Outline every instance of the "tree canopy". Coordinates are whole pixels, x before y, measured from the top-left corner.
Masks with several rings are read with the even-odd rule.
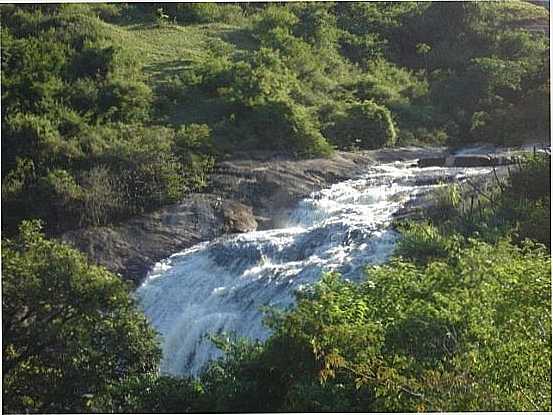
[[[2,253],[3,401],[3,409],[8,412],[79,412],[88,410],[88,402],[105,393],[109,387],[118,384],[128,377],[157,373],[160,355],[156,336],[143,315],[137,309],[126,285],[121,279],[102,268],[90,265],[81,253],[61,243],[45,239],[37,222],[23,222],[18,238],[2,242]]]

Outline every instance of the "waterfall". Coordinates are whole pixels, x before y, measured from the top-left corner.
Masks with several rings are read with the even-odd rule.
[[[417,178],[422,171],[429,177],[460,180],[467,175],[488,173],[489,169],[431,168],[421,169],[409,167],[412,161],[394,163],[371,167],[362,177],[342,182],[313,194],[301,201],[281,228],[226,236],[196,245],[157,264],[136,293],[137,297],[147,316],[161,336],[163,353],[161,372],[173,375],[197,375],[208,361],[221,355],[205,335],[234,332],[241,336],[263,340],[270,334],[262,323],[262,307],[269,306],[283,308],[293,304],[294,292],[318,281],[323,271],[339,271],[345,278],[356,281],[362,278],[364,268],[369,264],[383,263],[393,252],[397,234],[389,228],[393,215],[403,204],[418,193],[428,191],[433,185],[418,185]]]

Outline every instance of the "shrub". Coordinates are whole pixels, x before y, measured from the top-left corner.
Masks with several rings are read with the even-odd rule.
[[[109,164],[118,179],[118,190],[122,193],[128,214],[135,214],[179,200],[186,189],[182,169],[182,165],[171,151],[174,139],[173,131],[166,128],[150,128],[138,126],[123,126],[118,132],[121,138],[109,148],[101,160]]]
[[[32,159],[36,168],[44,171],[47,167],[65,163],[82,156],[77,140],[64,139],[58,129],[59,119],[52,121],[46,116],[42,116],[29,113],[16,113],[7,120],[4,131],[6,133],[2,140],[3,160],[6,164],[3,168],[14,166],[17,157]]]
[[[520,243],[528,238],[543,244],[548,248],[551,249],[551,209],[550,196],[541,201],[530,203],[518,213],[517,222],[513,234],[516,242]]]
[[[206,391],[216,401],[225,396],[236,411],[280,412],[330,410],[353,412],[516,410],[550,410],[551,324],[550,258],[544,250],[532,244],[516,247],[504,240],[495,246],[472,240],[469,245],[456,252],[456,261],[438,257],[421,267],[397,259],[387,265],[368,268],[366,282],[359,284],[345,281],[335,274],[325,275],[318,284],[297,294],[294,309],[269,315],[268,323],[274,332],[263,344],[239,348],[248,352],[237,356],[232,353],[213,364],[207,373],[219,380],[210,384]]]
[[[510,174],[507,185],[503,191],[500,203],[502,213],[508,221],[515,224],[516,229],[515,236],[518,243],[528,237],[540,242],[550,248],[551,244],[550,204],[551,194],[551,184],[550,180],[551,170],[551,157],[547,155],[542,155],[538,153],[521,161],[520,169]]]
[[[354,94],[358,100],[362,101],[367,100],[373,100],[379,104],[384,105],[390,108],[416,102],[428,94],[428,83],[417,74],[393,64],[390,63],[384,59],[374,59],[367,63],[366,74],[359,81],[354,84]]]
[[[68,99],[72,108],[82,114],[88,114],[93,115],[96,119],[100,113],[99,101],[100,91],[94,79],[88,78],[82,78],[75,81],[68,90]]]
[[[551,156],[537,154],[528,157],[521,161],[521,168],[510,175],[508,185],[506,196],[514,199],[534,201],[543,200],[551,195],[551,183],[550,179],[551,167]]]
[[[271,4],[257,14],[253,29],[253,33],[260,35],[267,33],[277,28],[282,28],[291,33],[293,27],[299,20],[296,15],[285,7]]]
[[[87,399],[101,394],[127,377],[156,373],[160,352],[156,343],[155,334],[149,327],[144,316],[137,310],[126,286],[119,278],[102,268],[89,265],[82,254],[64,244],[45,239],[37,222],[23,222],[17,239],[2,241],[2,287],[4,296],[2,303],[3,343],[3,410],[8,413],[37,412],[84,412],[88,410]]]
[[[174,12],[171,7],[167,7],[167,13],[176,18],[178,22],[190,24],[201,23],[212,23],[221,22],[231,24],[235,24],[241,21],[243,14],[242,8],[237,4],[198,3],[191,4],[176,4]]]
[[[69,172],[59,169],[50,171],[47,175],[40,178],[37,185],[33,199],[48,206],[47,210],[42,212],[34,206],[33,211],[39,213],[41,218],[45,219],[55,227],[70,224],[74,226],[79,224],[80,210],[83,208],[81,203],[84,195],[83,190]]]
[[[456,242],[449,239],[441,234],[440,230],[436,227],[429,223],[414,223],[405,224],[401,229],[401,237],[398,243],[395,253],[397,255],[417,263],[426,263],[437,258],[447,258],[450,254]]]
[[[90,225],[95,226],[107,224],[114,218],[120,217],[124,212],[125,201],[120,191],[118,178],[105,166],[96,166],[84,172],[80,176],[80,182],[83,193],[82,208],[80,221],[80,225]]]
[[[371,61],[382,57],[387,42],[381,38],[378,34],[371,33],[364,36],[358,36],[344,31],[339,38],[340,53],[353,63],[366,68],[367,63]]]
[[[129,376],[120,383],[109,385],[106,392],[94,397],[89,404],[91,412],[97,413],[178,413],[203,412],[203,393],[198,382],[190,379],[161,376],[157,374],[145,374],[147,375]]]
[[[192,152],[208,153],[213,150],[213,146],[211,134],[211,130],[207,124],[191,124],[182,126],[180,128],[176,133],[175,138],[175,144],[177,149],[177,153],[185,156],[187,153]]]
[[[86,47],[74,55],[71,70],[72,73],[75,78],[80,78],[91,77],[103,79],[107,77],[108,73],[113,72],[114,68],[114,62],[115,48],[111,46],[106,48],[92,47]]]
[[[119,21],[121,17],[122,11],[122,5],[110,3],[95,3],[87,5],[93,13],[101,19],[107,22],[113,23]]]
[[[413,130],[399,129],[396,145],[400,146],[419,145],[424,145],[445,146],[449,139],[448,133],[441,129],[429,130],[425,128],[417,128]]]
[[[235,104],[250,108],[260,105],[262,105],[268,101],[284,101],[288,99],[301,88],[298,80],[294,73],[285,65],[278,51],[266,48],[262,48],[253,54],[247,62],[240,62],[234,65],[230,70],[229,74],[231,78],[228,87],[222,91],[226,99]]]
[[[287,6],[298,16],[298,21],[293,29],[294,35],[301,38],[318,49],[326,48],[330,49],[334,47],[337,37],[336,18],[332,8],[333,4],[317,3],[293,3]]]
[[[112,79],[103,89],[100,99],[100,103],[103,119],[114,122],[125,122],[130,123],[138,121],[144,121],[149,118],[152,99],[152,91],[145,83],[138,81],[118,79]]]
[[[442,184],[435,192],[435,204],[433,208],[434,212],[434,217],[441,220],[445,220],[451,217],[457,213],[460,206],[461,199],[460,186],[456,183],[451,184]]]
[[[325,135],[331,139],[332,143],[341,148],[351,148],[355,147],[369,149],[379,148],[385,145],[392,145],[395,143],[396,133],[390,110],[371,101],[364,101],[366,102],[351,105],[343,112],[338,113],[334,115],[333,121],[325,130]]]
[[[276,150],[286,153],[291,153],[301,157],[326,156],[332,152],[332,148],[321,134],[317,124],[317,119],[303,107],[288,101],[268,101],[257,106],[251,110],[245,113],[237,120],[235,134],[239,134],[247,140],[246,145],[251,148],[258,148],[266,150]]]

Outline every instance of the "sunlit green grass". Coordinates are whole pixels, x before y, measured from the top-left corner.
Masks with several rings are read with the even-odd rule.
[[[200,63],[206,59],[214,48],[225,48],[231,56],[236,56],[255,47],[255,42],[244,28],[240,28],[222,23],[186,26],[171,24],[159,25],[155,23],[147,23],[127,25],[120,25],[101,22],[102,29],[108,37],[115,40],[117,44],[131,60],[139,65],[138,72],[152,88],[159,98],[159,87],[177,77],[189,66]],[[226,110],[219,101],[210,97],[196,93],[187,95],[170,107],[163,109],[163,117],[159,117],[157,121],[177,126],[193,122],[208,122],[220,119]]]

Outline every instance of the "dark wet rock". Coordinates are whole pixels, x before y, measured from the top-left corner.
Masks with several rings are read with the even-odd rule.
[[[417,161],[417,166],[421,168],[430,167],[460,167],[464,168],[477,167],[483,167],[502,166],[515,163],[516,159],[515,157],[511,157],[500,155],[470,154],[465,154],[461,155],[450,155],[446,157],[436,157],[422,158]]]
[[[469,155],[465,156],[455,156],[453,160],[452,167],[488,167],[493,165],[494,160],[492,157],[484,155]]]
[[[422,175],[415,178],[414,183],[415,186],[428,186],[437,184],[442,183],[451,183],[455,181],[457,177],[450,175],[437,176],[435,175]]]
[[[426,149],[414,147],[392,149],[385,149],[352,153],[338,151],[332,158],[324,159],[295,160],[281,157],[275,159],[263,158],[261,153],[255,153],[256,159],[234,159],[219,163],[211,177],[209,192],[241,202],[252,207],[259,224],[259,229],[268,229],[277,227],[284,222],[289,212],[302,198],[331,184],[356,177],[365,172],[368,166],[380,163],[385,163],[408,159],[416,159],[444,153],[444,148],[434,148]]]
[[[116,225],[90,228],[66,233],[61,238],[88,255],[90,259],[136,284],[140,283],[150,268],[158,261],[177,251],[225,233],[245,232],[255,230],[257,226],[251,207],[234,201],[207,194],[194,194],[181,203],[163,208],[155,212],[135,217],[121,224]]]
[[[514,163],[516,159],[515,157],[511,157],[499,155],[465,155],[461,156],[455,156],[453,164],[454,167],[483,167],[502,166],[512,164]]]
[[[442,167],[444,166],[446,161],[446,157],[431,157],[429,158],[423,158],[418,160],[417,165],[417,166],[421,168],[430,167]]]

